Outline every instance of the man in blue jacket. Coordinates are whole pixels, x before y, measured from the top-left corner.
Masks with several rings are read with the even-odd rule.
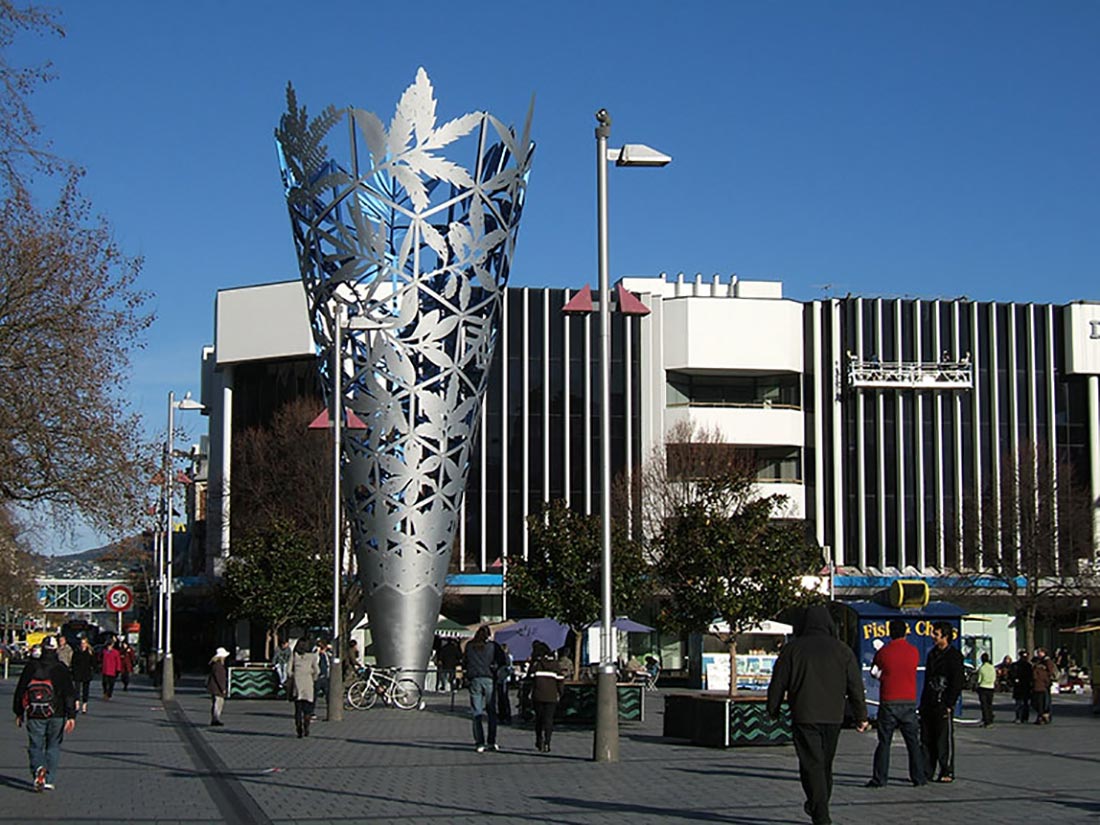
[[[860,669],[852,650],[836,638],[832,620],[825,606],[815,605],[807,608],[794,638],[783,647],[776,661],[768,691],[768,713],[778,719],[784,698],[789,703],[792,719],[792,733],[799,764],[801,782],[807,799],[804,809],[815,825],[830,825],[829,803],[832,789],[832,767],[844,715],[846,699],[850,701],[855,719],[861,732],[868,730],[867,713]]]

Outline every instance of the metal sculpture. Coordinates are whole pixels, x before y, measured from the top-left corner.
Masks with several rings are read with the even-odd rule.
[[[380,664],[421,670],[428,660],[466,483],[470,453],[476,434],[533,152],[530,136],[531,109],[520,135],[486,112],[471,113],[437,126],[435,92],[424,69],[402,95],[388,129],[375,114],[359,109],[329,107],[311,121],[288,86],[288,107],[276,135],[300,271],[307,291],[326,387],[331,386],[332,351],[338,307],[348,314],[346,345],[340,361],[346,403],[367,427],[345,433],[343,493],[365,595],[376,656]],[[438,149],[476,142],[470,169],[440,155]],[[335,161],[324,142],[347,134],[348,155]]]

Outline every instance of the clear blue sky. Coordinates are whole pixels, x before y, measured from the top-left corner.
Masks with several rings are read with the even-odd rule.
[[[517,123],[536,94],[534,136],[538,145],[511,283],[577,287],[596,280],[594,110],[606,106],[614,118],[612,143],[645,142],[675,157],[665,170],[611,170],[611,276],[685,272],[783,280],[787,296],[803,299],[838,293],[1064,302],[1100,296],[1100,2],[723,2],[393,3],[187,2],[69,2],[60,3],[65,39],[24,39],[11,53],[17,63],[52,58],[59,78],[36,93],[32,104],[57,152],[86,166],[85,192],[112,222],[125,249],[145,257],[144,286],[155,293],[158,317],[145,350],[137,354],[130,396],[152,432],[163,431],[167,391],[198,391],[200,348],[212,340],[214,294],[220,288],[298,277],[272,137],[290,80],[312,113],[329,103],[369,108],[388,120],[399,95],[423,65],[435,84],[441,120],[480,108]]]

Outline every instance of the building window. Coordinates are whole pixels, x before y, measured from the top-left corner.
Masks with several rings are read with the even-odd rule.
[[[725,473],[739,474],[746,471],[754,473],[757,481],[768,483],[778,482],[791,483],[802,483],[801,449],[788,447],[749,448],[728,444],[699,443],[667,444],[666,451],[668,477],[681,481],[690,481],[719,476]]]
[[[702,407],[779,407],[799,409],[801,405],[799,376],[790,374],[745,376],[741,375],[697,375],[668,371],[667,376],[666,404],[671,407],[693,406]]]

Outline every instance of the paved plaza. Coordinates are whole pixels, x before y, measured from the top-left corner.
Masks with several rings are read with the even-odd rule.
[[[208,728],[209,704],[198,678],[185,679],[167,708],[143,678],[107,704],[94,684],[91,709],[67,740],[55,791],[37,795],[30,789],[25,734],[10,721],[0,744],[0,821],[59,823],[418,823],[541,822],[577,825],[593,823],[806,823],[793,747],[710,750],[663,738],[661,694],[648,694],[646,722],[622,725],[620,763],[592,764],[592,731],[568,727],[555,732],[553,754],[536,754],[529,725],[502,726],[500,753],[475,753],[462,693],[451,711],[449,695],[429,694],[426,710],[411,713],[381,708],[348,712],[342,723],[315,722],[310,739],[295,739],[289,702],[236,699],[227,703],[224,728]],[[1099,821],[1100,720],[1090,716],[1086,697],[1055,697],[1055,721],[1050,727],[1012,725],[1009,699],[998,698],[998,723],[988,729],[972,726],[958,728],[957,783],[916,789],[904,782],[905,752],[898,736],[891,762],[893,784],[882,790],[866,790],[875,735],[843,732],[836,765],[833,818],[838,825],[925,823],[1083,823]],[[15,678],[0,682],[0,700],[10,705]]]

